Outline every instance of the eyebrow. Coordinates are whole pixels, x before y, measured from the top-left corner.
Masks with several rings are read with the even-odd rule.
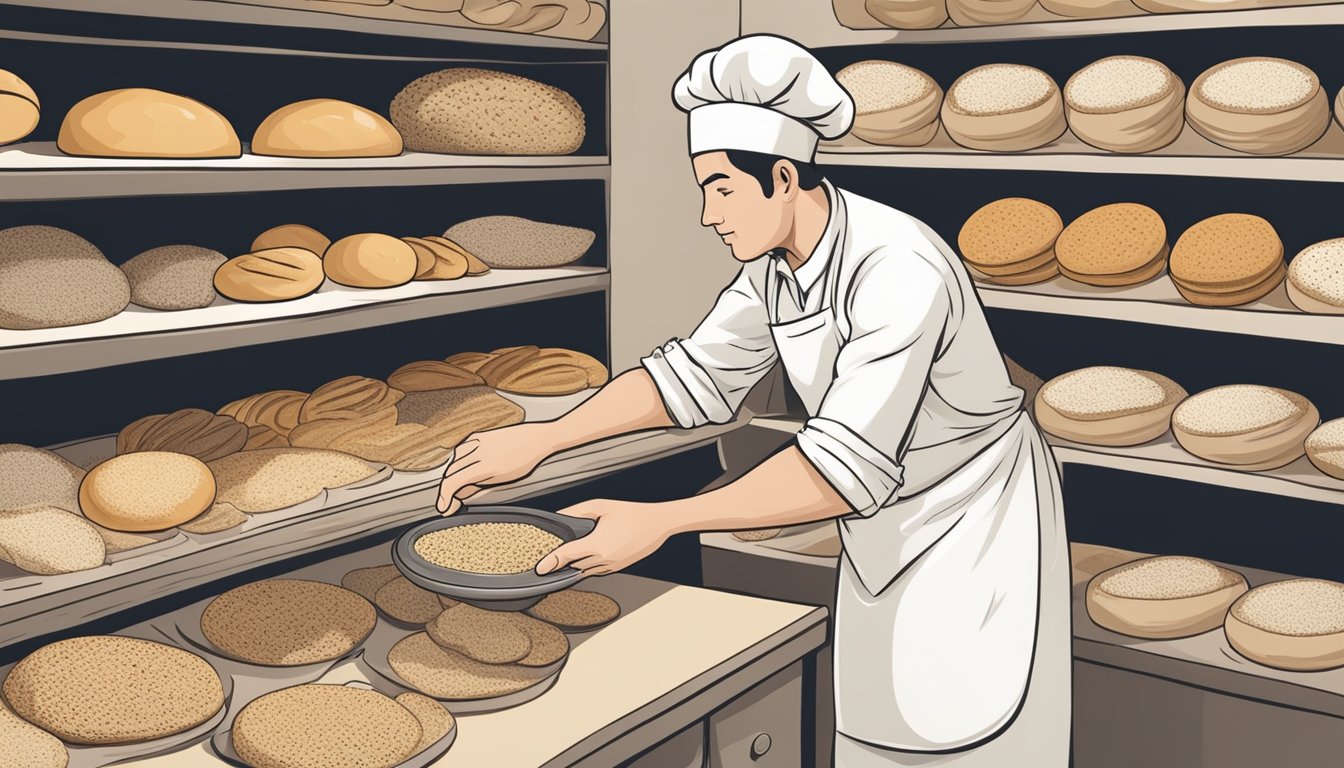
[[[705,187],[711,183],[720,179],[726,179],[730,178],[726,174],[720,173],[714,173],[700,183],[700,187]]]

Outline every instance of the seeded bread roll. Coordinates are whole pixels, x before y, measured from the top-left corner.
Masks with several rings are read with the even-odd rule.
[[[1281,468],[1304,455],[1306,438],[1320,424],[1320,415],[1315,406],[1299,394],[1282,389],[1256,385],[1228,385],[1207,390],[1190,397],[1177,407],[1172,416],[1172,431],[1182,448],[1196,457],[1250,471]]]
[[[494,664],[510,664],[526,657],[532,648],[530,639],[507,612],[490,611],[463,603],[445,610],[426,625],[426,632],[435,643],[480,662]]]
[[[1015,64],[992,64],[976,68],[958,78],[948,90],[941,111],[942,122],[950,137],[960,145],[974,149],[1010,152],[1030,150],[1049,144],[1062,135],[1067,128],[1062,99],[1057,85],[1049,75],[1039,69]]]
[[[322,258],[309,251],[291,246],[268,249],[235,257],[219,267],[214,276],[215,289],[226,298],[244,302],[267,302],[292,300],[311,294],[321,286],[324,276]]]
[[[1148,152],[1168,145],[1178,137],[1184,126],[1184,84],[1164,64],[1149,58],[1128,55],[1103,58],[1079,70],[1067,81],[1063,91],[1069,128],[1081,140],[1093,146],[1114,152],[1131,153]]]
[[[67,768],[69,757],[68,751],[60,740],[13,713],[0,698],[0,744],[4,744],[4,750],[0,755],[0,766],[7,768]]]
[[[232,417],[215,415],[201,409],[187,408],[168,414],[158,414],[144,417],[123,428],[116,438],[116,454],[146,451],[166,451],[191,455],[207,463],[242,450],[248,439],[248,427]]]
[[[620,606],[615,600],[601,593],[571,589],[567,589],[548,595],[526,611],[528,615],[556,626],[567,632],[582,632],[594,630],[615,620],[620,614]]]
[[[255,252],[275,248],[299,248],[321,256],[325,253],[331,242],[327,237],[317,230],[302,224],[283,224],[268,229],[259,234],[252,243],[251,250]]]
[[[228,120],[208,106],[188,97],[147,88],[127,88],[94,94],[76,103],[66,115],[60,127],[57,142],[58,149],[69,155],[98,157],[177,158],[235,158],[241,156],[241,143]]]
[[[136,532],[165,530],[196,517],[208,509],[214,501],[216,490],[215,480],[208,466],[194,457],[183,454],[158,451],[146,451],[115,456],[94,467],[83,479],[79,490],[80,511],[93,522],[113,530]]]
[[[293,103],[277,109],[264,119],[255,132],[250,147],[252,154],[285,157],[383,157],[400,155],[402,148],[402,137],[387,120],[377,113],[352,103],[331,99],[311,99]]]
[[[550,155],[574,153],[582,144],[585,134],[584,112],[571,95],[559,89],[518,75],[474,68],[450,68],[415,79],[397,94],[390,106],[391,120],[404,138],[407,150],[476,155]]]
[[[485,216],[461,222],[450,227],[443,236],[477,257],[489,267],[503,269],[556,267],[570,264],[582,258],[594,242],[595,232],[585,229],[534,221],[514,216]]]
[[[400,571],[393,565],[383,565],[356,569],[347,573],[342,577],[341,586],[358,594],[372,603],[379,588],[400,576]]]
[[[1054,209],[1043,203],[1025,198],[1004,198],[990,203],[975,211],[963,225],[958,235],[958,247],[967,263],[980,275],[1005,284],[1026,284],[1047,280],[1059,272],[1054,245],[1063,228],[1062,220]]]
[[[1310,460],[1320,471],[1335,478],[1344,480],[1344,418],[1330,420],[1321,425],[1309,435],[1305,442],[1305,450]]]
[[[327,277],[338,284],[361,288],[377,288],[394,287],[409,282],[415,277],[418,264],[416,253],[408,244],[397,238],[377,233],[366,233],[348,236],[331,244],[322,260]]]
[[[43,505],[8,511],[0,511],[0,561],[8,562],[27,572],[40,575],[51,575],[75,572],[98,567],[104,563],[107,546],[95,527],[81,516],[52,506]]]
[[[22,330],[61,327],[101,321],[121,312],[130,303],[131,291],[126,275],[106,259],[98,248],[73,232],[48,226],[19,226],[0,230],[0,329]]]
[[[1168,248],[1165,223],[1157,212],[1144,205],[1132,203],[1117,203],[1096,208],[1081,215],[1064,229],[1054,245],[1061,273],[1074,280],[1096,286],[1119,287],[1145,282],[1159,275],[1166,267]]]
[[[399,641],[389,652],[388,663],[396,674],[410,686],[434,698],[445,701],[493,698],[525,690],[543,681],[550,674],[546,668],[536,668],[513,664],[485,664],[438,645],[424,632],[417,632]]]
[[[1159,437],[1167,431],[1172,412],[1188,393],[1174,381],[1155,372],[1108,366],[1099,366],[1079,369],[1054,378],[1043,385],[1035,397],[1034,412],[1038,424],[1044,431],[1065,439],[1088,444],[1114,446],[1137,445]]]
[[[1336,238],[1307,246],[1293,258],[1288,269],[1288,295],[1293,304],[1303,311],[1322,314],[1344,314],[1344,238]]]
[[[1256,301],[1275,289],[1287,273],[1283,258],[1283,244],[1273,226],[1261,217],[1245,214],[1222,214],[1197,222],[1183,233],[1172,248],[1169,266],[1172,280],[1183,295],[1193,303],[1209,306],[1232,306]]]
[[[6,70],[0,70],[0,145],[6,144],[21,140],[30,134],[38,124],[40,115],[40,102],[37,95],[29,85],[15,74]]]
[[[1086,602],[1089,617],[1100,626],[1114,632],[1146,639],[1171,639],[1191,636],[1215,629],[1222,625],[1229,608],[1247,589],[1245,578],[1235,572],[1199,558],[1162,556],[1146,558],[1125,564],[1099,574],[1087,585]]]
[[[1292,671],[1319,671],[1344,666],[1344,584],[1316,579],[1293,579],[1261,585],[1243,595],[1229,610],[1224,628],[1227,641],[1239,654],[1261,665]]]
[[[948,14],[956,25],[964,27],[983,25],[1007,24],[1022,18],[1036,5],[1035,0],[947,0]]]
[[[230,416],[250,427],[259,426],[266,426],[282,436],[287,436],[299,422],[302,407],[310,394],[292,390],[274,390],[254,395],[234,401],[219,409],[218,414]]]
[[[481,386],[486,382],[477,374],[446,362],[432,360],[412,362],[401,367],[388,376],[387,381],[390,387],[407,393],[476,386]]]
[[[838,16],[843,24],[847,21],[842,15],[842,5],[848,4],[856,6],[853,13],[864,14],[889,27],[897,29],[930,29],[943,25],[948,19],[947,0],[855,0],[834,0]]]
[[[252,701],[240,710],[232,727],[233,745],[238,754],[248,765],[262,768],[393,768],[414,754],[422,734],[419,722],[410,711],[383,693],[344,685],[303,684],[268,693]]]
[[[337,659],[347,654],[369,636],[376,622],[376,614],[370,602],[352,591],[326,583],[299,579],[270,579],[240,586],[218,595],[206,607],[201,617],[201,632],[227,657],[268,666],[295,666]]]
[[[213,277],[218,268],[228,260],[224,255],[211,249],[189,245],[169,245],[150,249],[139,254],[120,266],[129,283],[131,303],[152,309],[167,310],[183,310],[208,306],[214,301],[216,294],[213,284]]]
[[[1193,83],[1186,104],[1186,117],[1193,128],[1211,141],[1234,150],[1257,155],[1281,155],[1296,152],[1316,142],[1328,127],[1330,116],[1329,100],[1315,73],[1301,64],[1283,59],[1264,57],[1245,57],[1224,62],[1204,71]]]
[[[855,101],[856,115],[852,133],[868,143],[893,146],[922,146],[932,140],[940,124],[938,115],[943,96],[942,90],[932,78],[917,69],[890,61],[866,60],[847,66],[836,75],[836,79],[851,95]]]

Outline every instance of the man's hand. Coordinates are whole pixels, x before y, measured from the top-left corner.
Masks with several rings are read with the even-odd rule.
[[[525,423],[471,434],[458,445],[441,481],[436,508],[442,514],[449,515],[460,509],[462,502],[479,492],[482,487],[515,481],[529,475],[553,450],[551,441],[547,437],[543,423]]]
[[[603,575],[622,570],[657,550],[666,540],[671,532],[655,510],[656,505],[600,499],[581,503],[560,511],[560,514],[591,519],[597,522],[595,529],[586,536],[564,544],[543,558],[536,567],[536,573],[543,575],[567,566],[572,566],[587,575]]]

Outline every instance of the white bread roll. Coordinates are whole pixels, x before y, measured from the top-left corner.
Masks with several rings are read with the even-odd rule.
[[[1137,15],[1142,11],[1130,0],[1040,0],[1040,4],[1045,10],[1058,15],[1074,18],[1110,18]]]
[[[57,147],[68,155],[103,157],[178,158],[209,158],[240,157],[241,144],[231,124],[218,112],[199,102],[184,96],[146,88],[129,88],[103,92],[88,97],[75,104],[66,115],[59,130]]]
[[[377,233],[363,233],[349,236],[338,240],[329,247],[323,259],[323,264],[327,277],[337,283],[347,286],[365,288],[380,288],[397,286],[409,282],[415,277],[418,261],[416,253],[410,245],[397,238]]]
[[[1185,91],[1184,84],[1164,64],[1145,57],[1123,55],[1103,58],[1079,70],[1067,81],[1063,91],[1068,125],[1077,138],[1093,146],[1115,152],[1133,153],[1148,152],[1165,146],[1175,140],[1184,126],[1183,110]]]
[[[851,95],[855,101],[856,115],[852,133],[868,143],[895,146],[922,146],[932,140],[939,126],[939,112],[943,95],[942,90],[932,78],[919,70],[894,62],[875,60],[866,60],[847,66],[837,74],[836,79]]]
[[[1344,480],[1344,417],[1324,423],[1311,433],[1305,441],[1305,450],[1312,464],[1323,473],[1335,478]]]
[[[252,154],[287,157],[377,157],[396,156],[402,152],[402,137],[385,118],[373,111],[352,103],[331,99],[311,99],[287,105],[271,113],[255,131],[250,148]]]
[[[1239,469],[1253,471],[1283,467],[1305,454],[1305,438],[1321,423],[1319,413],[1314,405],[1299,394],[1282,389],[1257,385],[1229,385],[1209,389],[1188,398],[1175,409],[1172,416],[1172,431],[1181,447],[1193,455],[1217,463],[1232,465]]]
[[[1063,134],[1067,127],[1059,88],[1051,77],[1040,69],[1014,64],[991,64],[974,69],[958,78],[948,90],[941,111],[942,122],[950,137],[959,144],[972,149],[1012,152],[1029,150],[1049,144]]]
[[[947,0],[948,14],[956,25],[965,27],[983,25],[994,25],[1011,23],[1025,16],[1036,4],[1036,0]]]
[[[1110,366],[1095,366],[1068,372],[1046,382],[1038,392],[1034,404],[1034,414],[1039,427],[1048,433],[1080,443],[1111,446],[1137,445],[1159,437],[1167,431],[1172,413],[1187,393],[1180,385],[1165,376],[1149,371]]]
[[[40,116],[40,102],[34,90],[23,80],[12,72],[0,69],[0,145],[15,142],[29,135],[37,126]]]
[[[949,19],[947,0],[867,0],[858,4],[873,19],[889,27],[897,29],[927,29],[941,26]],[[838,18],[840,15],[840,0],[836,0]]]
[[[219,267],[214,276],[215,289],[222,295],[235,301],[252,302],[286,301],[309,295],[320,287],[324,279],[323,260],[315,254],[301,248],[283,247],[268,249],[235,257]]]
[[[145,451],[120,455],[107,460],[91,469],[81,483],[79,494],[80,509],[90,521],[112,530],[140,532],[165,530],[188,521],[209,509],[215,498],[216,488],[214,477],[206,464],[193,456],[163,451]]]
[[[1288,269],[1288,295],[1294,305],[1306,312],[1325,314],[1344,314],[1344,238],[1335,238],[1307,246],[1292,259]]]
[[[1190,557],[1158,556],[1130,562],[1099,574],[1089,582],[1085,599],[1089,617],[1101,627],[1125,635],[1148,639],[1171,639],[1196,635],[1213,630],[1222,625],[1230,606],[1247,591],[1247,581],[1240,574],[1202,559]]]
[[[1317,671],[1344,666],[1344,584],[1316,579],[1292,579],[1261,585],[1249,591],[1233,604],[1227,616],[1224,629],[1229,644],[1241,655],[1261,665],[1292,671]]]
[[[1301,150],[1317,141],[1328,128],[1330,117],[1329,100],[1315,73],[1305,66],[1288,60],[1266,57],[1247,57],[1227,61],[1205,70],[1193,83],[1186,104],[1186,118],[1193,128],[1211,141],[1234,150],[1256,155],[1284,155]]]

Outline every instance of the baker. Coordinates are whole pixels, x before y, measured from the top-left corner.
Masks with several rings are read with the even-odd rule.
[[[688,115],[691,164],[703,197],[702,224],[718,232],[742,268],[689,338],[669,341],[560,420],[514,426],[472,435],[461,444],[442,481],[438,509],[449,514],[482,487],[522,478],[553,452],[632,431],[728,422],[748,392],[778,361],[805,406],[807,419],[793,442],[729,485],[686,499],[654,504],[595,499],[562,511],[598,521],[591,534],[562,546],[537,565],[541,574],[568,565],[593,575],[616,572],[647,556],[677,532],[777,527],[837,518],[842,544],[834,633],[837,766],[1063,767],[1069,763],[1071,638],[1068,556],[1058,477],[1049,449],[1023,409],[1023,391],[1012,384],[968,274],[950,247],[925,224],[893,208],[834,187],[812,162],[818,141],[844,136],[853,122],[854,101],[809,52],[784,38],[755,34],[699,55],[674,85],[673,100]]]

